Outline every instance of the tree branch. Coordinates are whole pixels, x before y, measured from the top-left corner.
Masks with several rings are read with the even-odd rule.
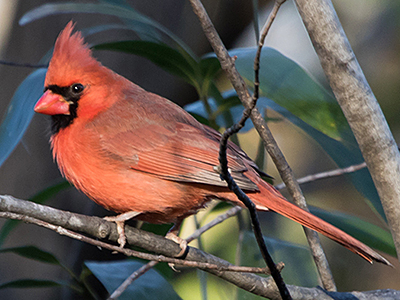
[[[256,54],[254,61],[255,80],[254,81],[254,92],[250,106],[244,110],[240,121],[229,128],[223,133],[220,142],[219,158],[221,178],[226,181],[230,190],[233,191],[238,198],[246,207],[249,211],[255,237],[263,258],[266,263],[277,286],[283,300],[290,300],[292,299],[284,281],[272,258],[267,249],[262,233],[255,205],[236,183],[228,170],[227,149],[228,138],[230,137],[238,132],[244,127],[245,123],[250,116],[252,111],[256,105],[259,95],[259,63],[262,49],[266,37],[275,19],[279,9],[286,0],[281,1],[275,1],[274,7],[272,11],[269,15],[266,23],[262,31]]]
[[[345,168],[341,168],[319,173],[308,175],[304,177],[297,179],[297,183],[302,184],[307,183],[322,179],[330,178],[343,175],[349,173],[355,172],[362,169],[366,167],[366,163],[364,162],[359,164],[350,166]],[[283,189],[286,186],[282,183],[275,186],[275,188],[279,190]]]
[[[171,264],[197,268],[204,270],[207,269],[221,271],[226,271],[250,273],[257,273],[270,274],[269,270],[265,268],[260,268],[236,266],[221,266],[211,263],[185,260],[146,253],[133,250],[127,248],[123,248],[90,238],[86,236],[67,229],[60,226],[54,225],[44,221],[24,215],[7,212],[0,212],[0,217],[19,220],[46,228],[54,231],[61,235],[63,235],[91,244],[100,248],[107,249],[114,252],[118,252],[127,256],[131,256],[142,259],[157,262],[165,262]],[[280,269],[283,269],[283,264],[280,264]]]
[[[27,221],[31,219],[36,219],[50,225],[44,225],[47,227],[61,228],[58,231],[65,233],[69,231],[78,231],[100,239],[107,239],[116,243],[118,236],[115,223],[106,221],[97,217],[92,217],[60,210],[28,201],[17,199],[11,196],[0,196],[0,211],[3,217],[15,215],[19,216],[18,218]],[[340,293],[330,293],[318,288],[306,288],[288,285],[288,288],[294,300],[316,299],[327,300],[340,299],[347,300],[353,300],[354,298],[366,300],[372,299],[376,300],[393,299],[400,298],[400,291],[392,290],[379,290],[364,292]],[[272,299],[281,299],[273,281],[270,277],[264,278],[253,274],[245,273],[221,271],[214,269],[203,269],[241,288],[257,295]],[[169,257],[173,257],[181,251],[180,246],[172,241],[160,236],[130,227],[126,226],[127,239],[130,245],[139,247],[151,252],[157,253]],[[189,247],[187,260],[227,267],[232,265],[225,261],[210,254],[201,251],[195,248]],[[118,250],[119,247],[104,243],[104,246],[112,246],[111,250]],[[78,237],[81,235],[74,232],[67,234],[72,237]],[[132,251],[127,248],[122,251]]]
[[[250,110],[253,102],[246,85],[236,68],[233,60],[224,46],[215,29],[204,8],[199,0],[190,0],[194,10],[199,19],[204,32],[210,43],[223,69],[238,95],[245,108]],[[293,171],[289,166],[283,154],[279,148],[268,127],[265,121],[257,108],[251,109],[251,119],[263,142],[266,149],[271,157],[279,172],[281,177],[294,201],[301,208],[308,211],[306,202],[299,185],[295,179]],[[319,237],[317,233],[309,228],[303,227],[324,288],[330,291],[335,291],[336,289],[333,278],[327,259],[320,243]]]
[[[359,65],[330,0],[295,0],[296,4],[332,89],[355,136],[380,197],[393,237],[399,259],[400,259],[400,154],[391,132],[379,105]]]

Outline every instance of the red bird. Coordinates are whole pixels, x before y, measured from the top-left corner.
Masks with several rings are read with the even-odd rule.
[[[71,21],[60,34],[56,42],[45,80],[45,92],[34,107],[36,112],[52,116],[52,131],[51,144],[54,157],[62,174],[79,189],[97,203],[109,210],[123,214],[114,219],[121,229],[125,220],[132,218],[152,223],[174,223],[177,229],[184,218],[195,213],[213,198],[244,206],[220,178],[214,167],[219,165],[218,157],[220,133],[200,123],[180,107],[165,98],[149,92],[107,68],[93,58],[91,51],[85,43],[80,32],[72,33],[74,26]],[[251,159],[236,145],[229,142],[227,151],[230,171],[237,183],[249,196],[259,210],[276,212],[323,234],[341,244],[370,262],[374,260],[386,264],[391,263],[367,246],[335,227],[289,202],[274,188],[259,177],[262,173]]]

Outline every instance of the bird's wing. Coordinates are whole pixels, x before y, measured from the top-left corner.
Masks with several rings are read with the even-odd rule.
[[[128,167],[134,170],[149,173],[168,180],[212,185],[217,186],[226,186],[225,181],[220,180],[220,175],[214,168],[219,165],[218,157],[219,145],[219,133],[198,123],[188,115],[183,116],[189,120],[172,121],[167,119],[155,121],[151,115],[147,114],[146,120],[133,121],[130,117],[131,121],[122,123],[110,125],[108,130],[102,132],[101,139],[101,146],[103,150],[110,158],[125,161]],[[228,166],[235,181],[243,189],[249,191],[255,191],[259,188],[243,174],[250,168],[256,167],[243,151],[232,143],[228,145]],[[121,120],[129,120],[129,118],[121,118]]]
[[[127,131],[116,134],[113,139],[109,139],[103,143],[103,147],[109,152],[121,158],[125,158],[129,157],[129,167],[135,170],[153,174],[162,178],[175,181],[197,183],[219,186],[226,186],[225,182],[221,180],[219,175],[215,168],[219,163],[218,159],[219,143],[198,129],[186,124],[178,123],[176,126],[176,132],[171,132],[159,125],[150,125],[134,131]],[[248,170],[240,155],[229,149],[228,160],[228,166],[235,181],[243,190],[258,190],[257,186],[242,173]]]

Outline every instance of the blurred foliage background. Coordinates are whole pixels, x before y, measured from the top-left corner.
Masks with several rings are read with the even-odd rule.
[[[381,105],[396,139],[400,139],[400,105],[398,99],[400,71],[400,21],[400,3],[386,0],[350,1],[337,0],[333,2],[355,53],[376,96]],[[53,45],[56,37],[70,19],[76,21],[78,29],[109,23],[119,23],[118,18],[104,15],[82,14],[56,14],[22,26],[17,23],[25,13],[47,2],[38,0],[26,1],[0,1],[0,60],[37,64]],[[48,187],[62,181],[49,149],[49,119],[44,116],[35,116],[21,142],[0,169],[0,193],[27,199]],[[270,237],[268,241],[276,261],[283,260],[286,265],[283,274],[289,284],[316,286],[318,282],[301,226],[271,213],[260,214],[264,235]],[[105,65],[148,90],[166,97],[183,106],[197,101],[199,97],[194,88],[179,77],[175,76],[142,57],[120,52],[95,50],[95,56]],[[5,248],[34,245],[56,256],[60,262],[77,274],[89,273],[82,262],[119,260],[123,258],[31,225],[22,224],[9,234],[1,247]],[[370,265],[352,253],[327,239],[321,238],[340,291],[400,288],[399,264],[395,258],[389,258],[396,268],[392,269],[378,264]],[[297,177],[337,168],[337,164],[315,140],[281,115],[269,109],[267,113],[273,133]],[[266,45],[274,48],[299,64],[321,85],[329,89],[317,58],[292,1],[288,0],[282,7],[266,41]],[[384,228],[384,222],[370,207],[366,198],[352,184],[350,176],[341,176],[302,185],[308,204],[330,210],[345,212]],[[126,1],[138,11],[163,25],[181,39],[199,56],[212,52],[188,1],[132,1]],[[230,261],[250,265],[260,264],[259,252],[249,229],[247,214],[243,213],[237,218],[233,218],[207,232],[201,240],[204,250]],[[253,21],[253,8],[249,0],[205,0],[204,4],[228,49],[254,46],[256,42]],[[198,271],[190,270],[174,273],[164,265],[157,269],[182,299],[255,299],[251,294],[238,291],[232,285]],[[8,251],[0,254],[0,284],[26,278],[69,281],[71,276],[57,263],[47,263],[25,258]],[[74,189],[63,186],[64,190],[48,200],[46,204],[62,209],[91,215],[104,216],[111,214],[96,205]],[[68,287],[37,287],[33,288],[0,288],[0,296],[5,299],[74,299],[78,296]],[[0,65],[1,115],[5,114],[8,105],[15,91],[32,69]],[[101,32],[86,39],[94,44],[119,40],[132,40],[138,38],[131,31],[116,30]],[[238,135],[241,146],[253,159],[260,158],[258,137],[254,129]],[[227,207],[221,205],[211,213],[202,212],[195,218],[187,218],[181,235],[186,236],[195,230],[196,222],[202,224]],[[264,22],[273,2],[259,1],[260,25]],[[275,183],[280,183],[279,175],[270,161],[266,159],[263,163],[266,171],[275,178]],[[169,227],[145,225],[144,229],[152,230],[160,234],[164,234]],[[85,265],[101,280],[101,268],[93,263]],[[223,76],[218,76],[217,85],[222,90],[230,89]],[[149,274],[149,280],[157,281],[154,274]],[[75,1],[75,3],[91,3],[96,1]],[[87,280],[95,284],[93,275]]]

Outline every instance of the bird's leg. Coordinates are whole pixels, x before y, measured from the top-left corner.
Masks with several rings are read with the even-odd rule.
[[[186,253],[188,246],[187,242],[183,239],[178,236],[179,231],[181,227],[183,220],[184,219],[178,219],[178,220],[171,228],[166,235],[165,238],[169,239],[175,242],[180,245],[181,250],[178,255],[174,256],[177,258],[180,258],[184,256]]]
[[[117,231],[119,236],[118,241],[121,249],[125,246],[126,242],[125,229],[124,230],[125,221],[129,220],[135,217],[140,214],[140,212],[132,211],[128,211],[130,212],[123,213],[116,216],[112,216],[104,217],[104,219],[111,222],[115,222],[117,226]]]

